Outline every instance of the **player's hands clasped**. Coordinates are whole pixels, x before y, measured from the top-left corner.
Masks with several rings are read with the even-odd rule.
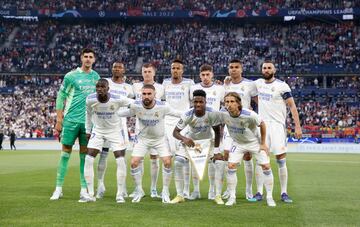
[[[213,161],[215,162],[217,160],[223,160],[224,158],[222,154],[220,153],[216,154],[214,154]]]
[[[183,137],[182,142],[189,147],[194,147],[195,145],[194,141],[192,139],[188,138],[184,138]]]

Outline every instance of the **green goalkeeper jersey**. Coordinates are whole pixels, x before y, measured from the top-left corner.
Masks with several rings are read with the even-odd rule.
[[[65,75],[63,82],[57,95],[56,104],[56,110],[64,110],[64,120],[79,123],[85,123],[86,101],[86,97],[90,94],[95,92],[96,84],[100,77],[96,71],[92,70],[88,73],[86,73],[79,68],[70,72]],[[64,107],[64,100],[65,102],[65,110]]]

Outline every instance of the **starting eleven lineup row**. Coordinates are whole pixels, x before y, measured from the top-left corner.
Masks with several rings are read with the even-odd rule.
[[[219,204],[232,205],[236,204],[237,164],[244,160],[246,180],[246,199],[250,201],[259,201],[263,199],[263,186],[266,190],[266,200],[269,206],[277,206],[272,196],[273,176],[269,162],[269,153],[275,154],[279,169],[279,177],[281,189],[281,200],[289,203],[293,202],[287,192],[286,139],[285,121],[288,106],[291,112],[295,125],[295,136],[300,138],[302,134],[297,111],[289,86],[284,82],[275,78],[276,70],[272,62],[264,62],[261,69],[263,78],[253,81],[242,78],[242,64],[236,58],[229,63],[229,76],[224,85],[214,83],[212,65],[204,64],[200,69],[200,83],[194,84],[193,80],[183,78],[184,65],[181,60],[174,60],[171,65],[171,78],[164,80],[163,84],[159,84],[154,81],[155,69],[150,63],[142,66],[143,82],[130,85],[124,82],[124,63],[114,62],[112,70],[112,78],[102,80],[92,68],[96,54],[90,49],[84,49],[81,54],[81,67],[66,74],[56,101],[57,117],[56,130],[61,132],[61,141],[63,147],[56,178],[56,188],[50,199],[57,200],[63,196],[62,188],[72,147],[77,137],[80,144],[80,176],[81,189],[79,202],[90,202],[103,197],[105,190],[104,177],[106,166],[106,159],[109,148],[114,152],[117,168],[117,186],[116,203],[124,203],[127,196],[126,185],[126,165],[124,157],[128,136],[125,117],[136,116],[136,142],[133,149],[130,171],[136,186],[134,192],[130,194],[133,202],[140,202],[145,193],[142,188],[143,158],[146,153],[150,153],[151,161],[151,197],[159,197],[156,186],[159,169],[158,156],[163,160],[163,188],[160,196],[163,203],[177,203],[200,198],[199,177],[196,172],[191,173],[189,158],[188,150],[201,145],[202,141],[210,141],[210,148],[203,151],[211,153],[208,165],[209,187],[208,198]],[[94,158],[100,153],[98,168],[98,184],[96,196],[94,192]],[[173,171],[177,194],[171,201],[169,187],[172,178]],[[253,195],[252,182],[254,171],[257,185],[257,194]],[[252,112],[250,104],[253,99],[258,105],[258,113]],[[227,189],[222,195],[222,183],[226,174]],[[192,174],[194,191],[190,194],[190,180]],[[257,160],[254,168],[252,157]],[[170,165],[173,157],[174,168]]]

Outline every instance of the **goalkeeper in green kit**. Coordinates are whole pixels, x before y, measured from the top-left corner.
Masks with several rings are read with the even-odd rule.
[[[95,92],[95,87],[96,83],[100,78],[99,74],[91,69],[95,61],[95,53],[93,49],[86,48],[81,51],[81,67],[67,73],[64,78],[63,83],[57,95],[56,104],[57,119],[55,128],[61,136],[62,150],[60,160],[58,166],[56,180],[56,188],[51,197],[50,200],[57,200],[63,196],[62,188],[67,170],[68,163],[72,149],[76,139],[78,138],[80,147],[80,183],[81,185],[80,198],[79,202],[86,202],[88,198],[87,187],[84,175],[84,166],[88,140],[86,136],[85,125],[86,101],[86,97],[90,94]]]

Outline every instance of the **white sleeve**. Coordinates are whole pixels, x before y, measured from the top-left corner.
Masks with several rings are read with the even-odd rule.
[[[193,96],[194,86],[195,85],[191,86],[189,92],[191,93],[189,94],[190,100],[193,100]]]
[[[291,90],[288,84],[284,82],[284,83],[281,84],[280,89],[280,93],[284,100],[286,100],[288,98],[292,97],[291,92]]]
[[[183,112],[177,110],[170,107],[171,106],[166,105],[165,108],[165,114],[171,116],[180,118],[182,116]]]
[[[135,112],[132,106],[129,107],[131,108],[125,109],[121,109],[115,113],[120,117],[130,117],[135,116]]]
[[[178,128],[182,130],[183,129],[187,126],[188,122],[187,119],[188,121],[188,117],[184,114],[182,114],[182,115],[176,126]]]
[[[165,100],[165,97],[164,86],[160,84],[159,83],[156,89],[156,98],[161,100]]]
[[[133,103],[136,101],[133,99],[128,98],[124,97],[121,101],[121,104],[119,104],[123,107],[128,107]]]
[[[87,99],[86,104],[86,117],[85,122],[86,134],[87,134],[91,133],[92,127],[92,110],[91,101],[90,103]]]
[[[135,84],[136,83],[132,84],[131,88],[132,86],[132,92],[136,100],[136,88]]]
[[[132,85],[129,85],[129,89],[130,87],[129,92],[129,93],[127,97],[132,99],[135,98],[134,90]]]
[[[250,115],[252,120],[253,120],[254,123],[256,127],[259,127],[262,121],[259,115],[256,113],[252,111],[251,110],[251,115]]]
[[[257,86],[259,82],[259,79],[253,82],[254,84],[254,94],[253,92],[254,96],[258,96],[258,93]]]
[[[219,125],[223,123],[221,113],[220,111],[215,111],[210,113],[209,114],[209,115],[211,126],[215,126]]]
[[[253,97],[257,96],[257,90],[256,86],[255,81],[252,81],[251,84],[250,88],[251,88],[250,92],[250,96]]]
[[[224,117],[226,113],[227,112],[219,111],[215,111],[214,113],[215,117],[215,121],[214,123],[215,125],[219,124],[223,124],[225,123],[224,118]],[[224,111],[226,111],[225,109]]]

